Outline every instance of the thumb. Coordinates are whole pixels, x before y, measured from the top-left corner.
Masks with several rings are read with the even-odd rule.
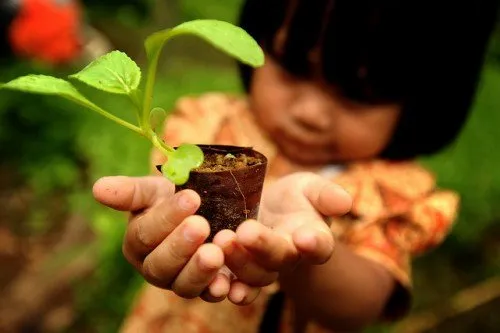
[[[102,204],[114,209],[121,211],[136,211],[144,209],[151,206],[161,197],[172,195],[175,190],[174,185],[163,177],[158,176],[136,177],[114,176],[112,177],[104,177],[95,182],[93,189],[93,194],[95,199]]]
[[[340,186],[325,178],[316,175],[309,178],[303,189],[305,195],[313,207],[323,215],[328,216],[337,216],[347,214],[351,209],[352,203],[352,199],[349,193]]]

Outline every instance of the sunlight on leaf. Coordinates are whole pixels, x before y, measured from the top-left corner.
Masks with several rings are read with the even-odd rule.
[[[129,57],[124,53],[120,51],[113,51],[97,59],[92,62],[79,72],[70,76],[70,77],[78,80],[94,88],[104,91],[117,94],[129,94],[137,89],[141,80],[141,71],[137,64]]]
[[[87,99],[69,82],[62,79],[44,75],[27,75],[15,79],[7,83],[1,85],[0,88],[36,94],[59,96],[88,107],[92,107],[95,105]]]
[[[227,22],[215,20],[195,20],[183,23],[173,28],[157,32],[149,36],[145,43],[148,58],[152,60],[158,56],[165,42],[172,37],[180,35],[194,35],[204,40],[221,51],[248,65],[255,67],[263,65],[264,61],[264,55],[262,50],[258,44],[244,29]]]

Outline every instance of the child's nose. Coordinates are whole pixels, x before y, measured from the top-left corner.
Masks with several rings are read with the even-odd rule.
[[[308,130],[318,132],[323,132],[327,131],[331,128],[332,116],[329,106],[322,99],[311,96],[312,97],[303,97],[298,99],[291,109],[291,113],[298,123]]]

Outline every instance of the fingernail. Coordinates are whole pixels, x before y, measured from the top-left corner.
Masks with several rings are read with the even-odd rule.
[[[189,196],[190,195],[185,194],[181,194],[178,199],[178,204],[181,209],[186,210],[192,210],[194,206],[194,203]]]
[[[200,236],[200,234],[193,228],[189,226],[185,226],[183,230],[183,235],[186,240],[190,242],[196,242],[199,240]]]

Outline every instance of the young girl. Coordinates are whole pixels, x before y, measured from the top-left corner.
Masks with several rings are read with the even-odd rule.
[[[200,198],[191,190],[173,194],[173,186],[160,176],[137,178],[115,177],[101,179],[94,185],[94,196],[102,203],[119,210],[130,211],[131,215],[123,246],[124,255],[151,284],[144,287],[131,314],[124,323],[123,332],[300,332],[322,332],[357,331],[379,320],[394,320],[407,313],[411,299],[411,257],[434,247],[443,240],[455,218],[458,200],[453,192],[437,189],[432,175],[410,160],[418,155],[435,153],[453,141],[464,122],[473,99],[489,35],[494,24],[496,9],[494,1],[435,3],[429,7],[416,2],[324,0],[312,1],[281,1],[247,0],[242,12],[241,25],[261,44],[266,54],[266,65],[255,70],[242,66],[242,77],[248,92],[248,99],[218,94],[182,98],[167,124],[165,139],[172,144],[187,142],[252,146],[269,158],[268,175],[260,209],[259,222],[245,221],[236,232],[226,230],[219,233],[211,244],[202,244],[209,231],[208,222],[195,214]],[[153,166],[165,160],[154,151]]]

